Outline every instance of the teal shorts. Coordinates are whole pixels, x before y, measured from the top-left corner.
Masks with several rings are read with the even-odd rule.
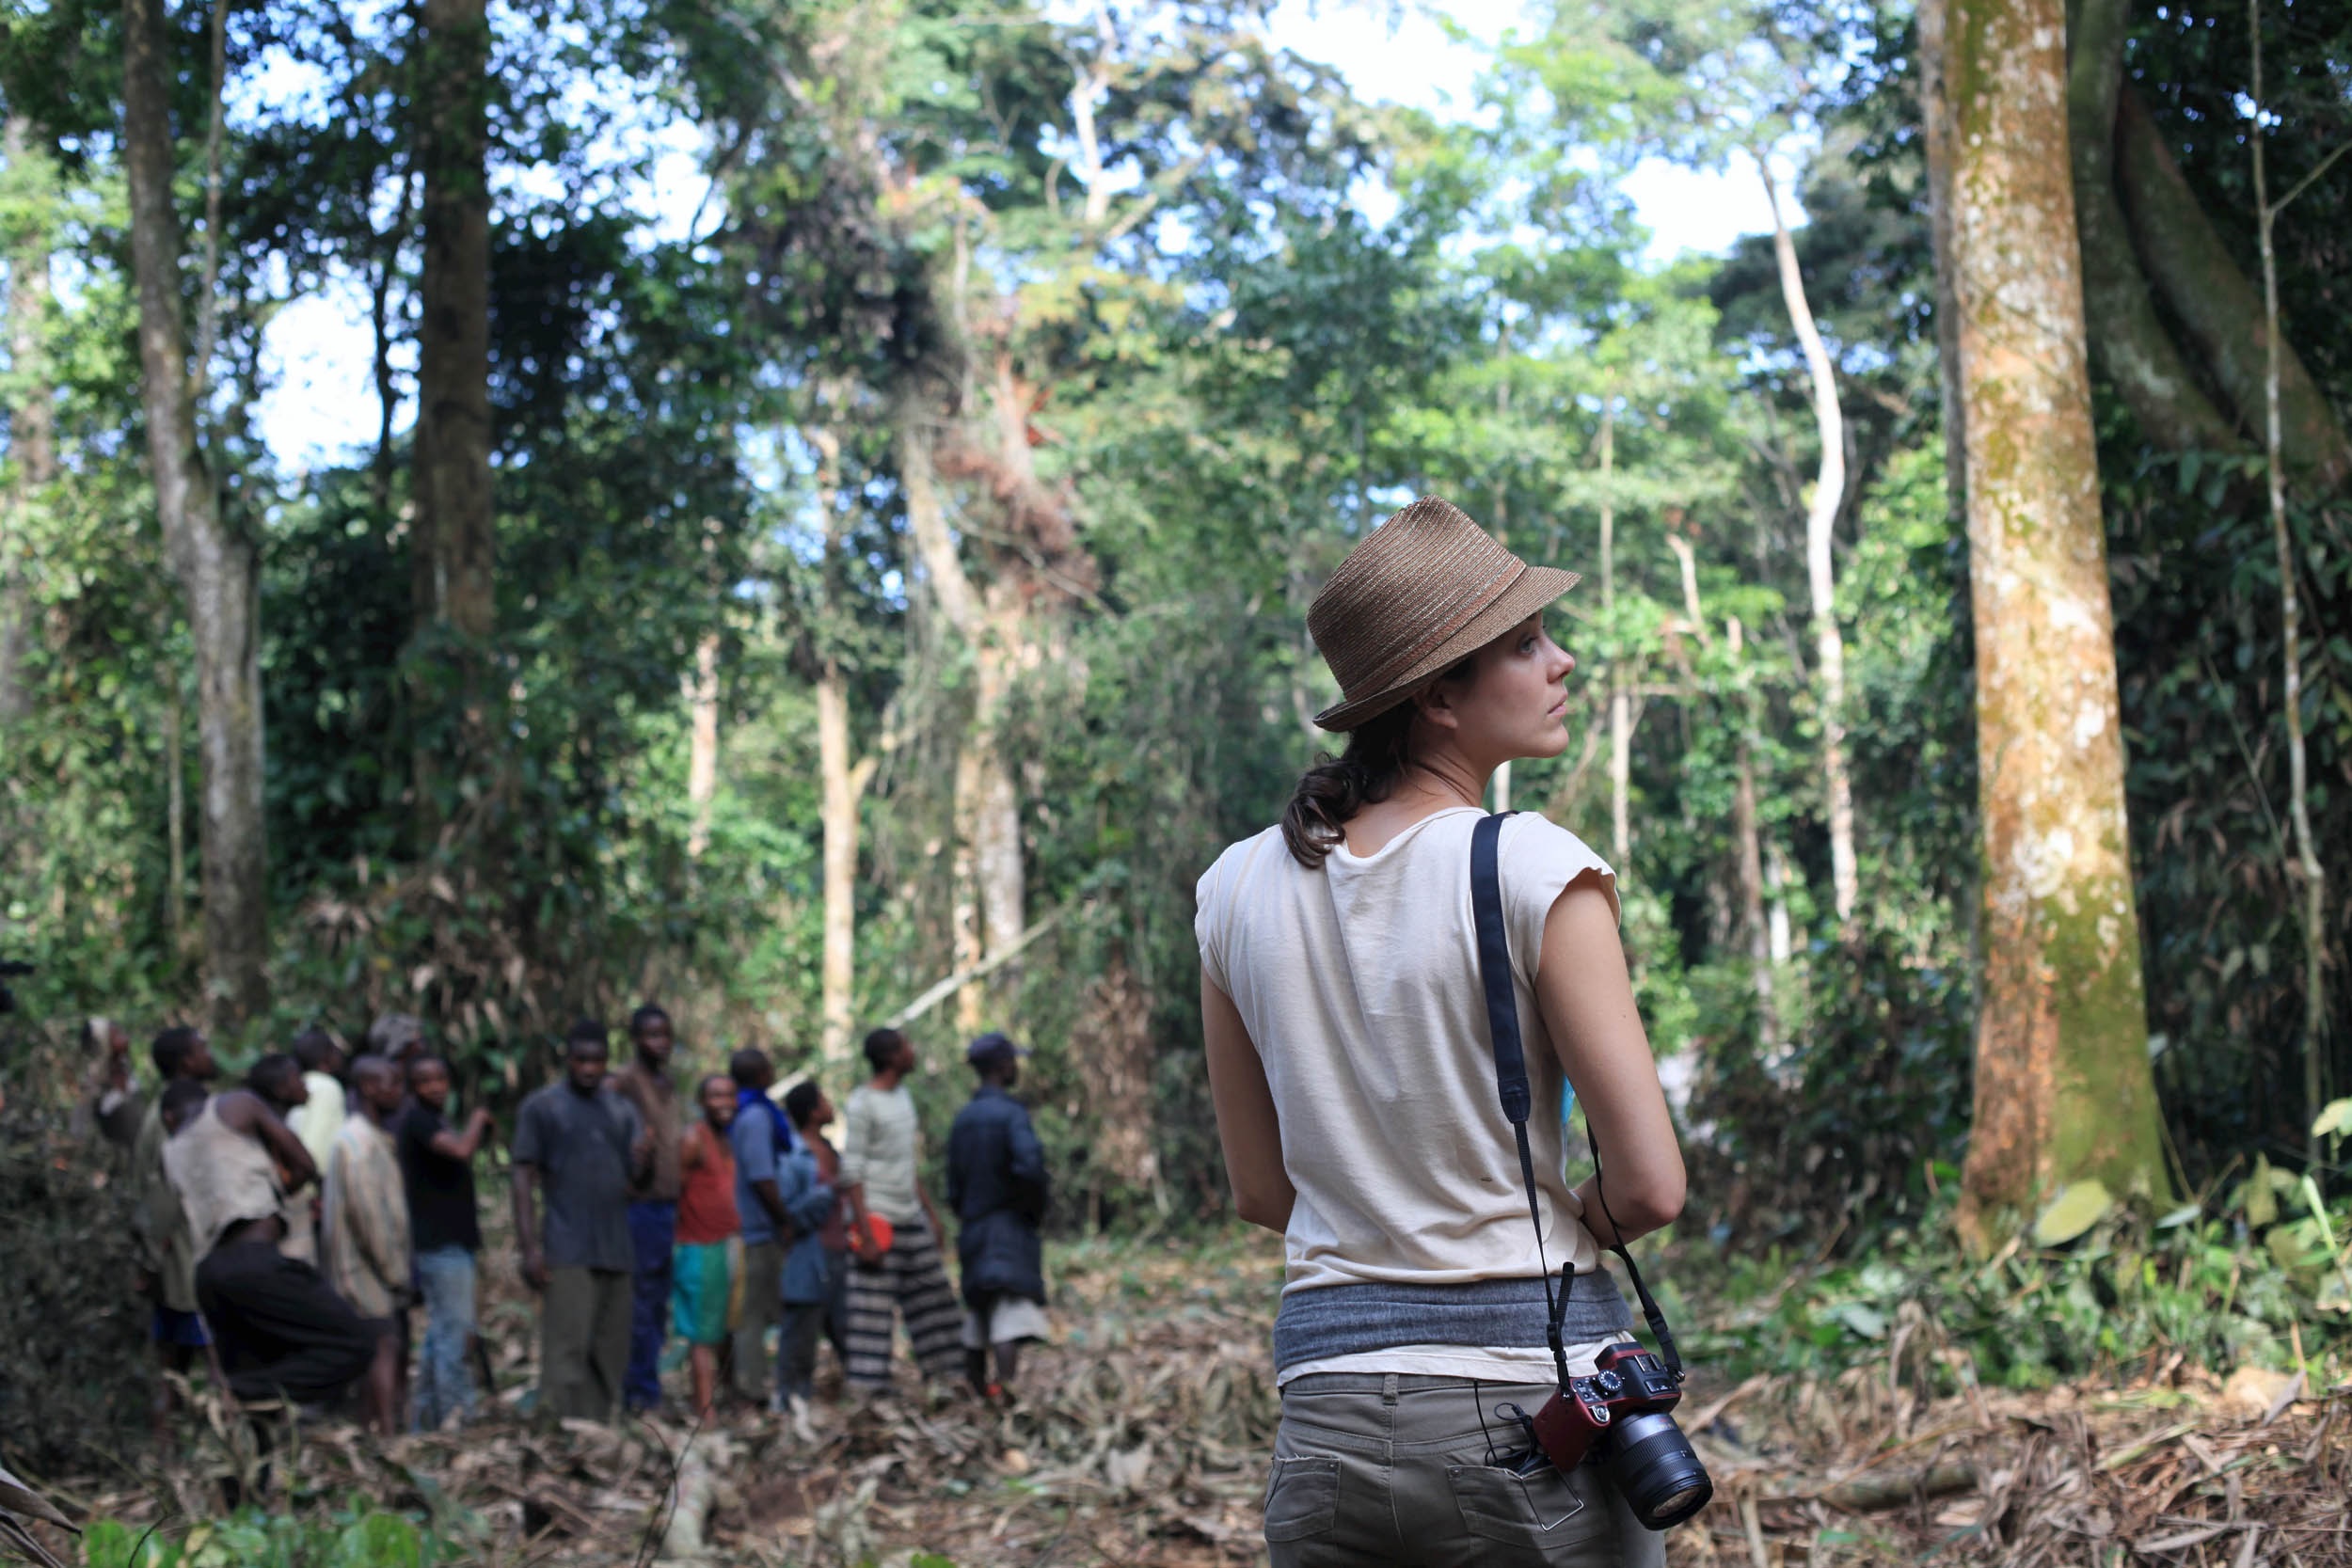
[[[726,1342],[736,1313],[734,1291],[739,1274],[739,1238],[710,1243],[679,1243],[675,1248],[671,1303],[673,1322],[681,1337],[693,1345],[715,1346]]]

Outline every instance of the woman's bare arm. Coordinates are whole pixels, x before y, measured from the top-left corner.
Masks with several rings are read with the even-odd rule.
[[[1597,879],[1587,875],[1564,889],[1547,916],[1535,990],[1553,1048],[1581,1104],[1597,1150],[1606,1187],[1605,1207],[1591,1180],[1580,1189],[1587,1227],[1603,1246],[1660,1228],[1678,1216],[1685,1197],[1686,1175],[1675,1131],[1633,994],[1613,909]]]
[[[1205,974],[1202,980],[1203,1030],[1209,1075],[1220,1140],[1237,1212],[1245,1221],[1277,1231],[1285,1231],[1296,1196],[1283,1164],[1279,1120],[1260,1055],[1234,1004]]]

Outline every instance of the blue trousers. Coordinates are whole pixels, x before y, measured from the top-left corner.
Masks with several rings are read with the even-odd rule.
[[[658,1408],[662,1398],[659,1376],[660,1356],[668,1330],[669,1303],[672,1291],[676,1207],[674,1202],[643,1201],[629,1204],[628,1220],[636,1261],[633,1289],[628,1361],[623,1386],[624,1402],[630,1410]]]
[[[476,1394],[467,1358],[469,1338],[475,1326],[476,1265],[473,1253],[461,1245],[422,1250],[416,1254],[415,1266],[428,1320],[420,1350],[411,1417],[418,1430],[435,1431],[452,1415],[469,1419],[475,1412]]]

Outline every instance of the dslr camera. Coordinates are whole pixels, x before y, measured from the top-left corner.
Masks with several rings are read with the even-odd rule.
[[[1564,1473],[1588,1462],[1609,1465],[1615,1483],[1642,1525],[1661,1531],[1695,1514],[1711,1497],[1712,1486],[1704,1465],[1669,1412],[1679,1402],[1681,1379],[1658,1355],[1637,1345],[1617,1343],[1600,1353],[1593,1375],[1569,1378],[1534,1417],[1522,1417],[1535,1451]]]

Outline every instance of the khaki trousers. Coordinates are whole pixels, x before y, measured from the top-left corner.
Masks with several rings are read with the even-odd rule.
[[[618,1404],[628,1357],[633,1276],[630,1272],[567,1267],[552,1269],[542,1301],[539,1409],[555,1416],[610,1421]]]
[[[785,1319],[780,1284],[787,1247],[779,1241],[768,1241],[744,1245],[739,1313],[733,1333],[733,1380],[737,1394],[762,1406],[771,1402],[772,1392],[766,1331]]]
[[[1550,1394],[1551,1386],[1373,1373],[1330,1373],[1297,1378],[1285,1387],[1265,1504],[1265,1534],[1273,1568],[1663,1568],[1663,1537],[1640,1526],[1599,1467],[1587,1465],[1565,1476],[1548,1466],[1522,1477],[1488,1464],[1495,1452],[1522,1447],[1522,1432],[1495,1409],[1512,1403],[1534,1413]]]

